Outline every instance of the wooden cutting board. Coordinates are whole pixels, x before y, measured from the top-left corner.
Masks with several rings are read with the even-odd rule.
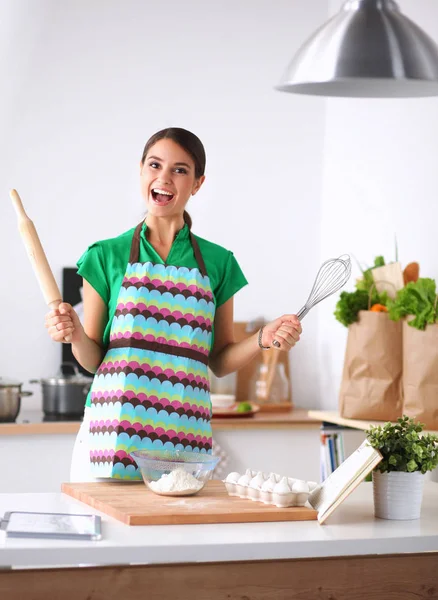
[[[316,520],[317,512],[311,508],[301,507],[280,508],[247,499],[229,496],[223,483],[217,479],[209,482],[197,495],[184,497],[173,497],[159,496],[148,490],[143,482],[122,482],[112,481],[96,483],[62,483],[62,492],[128,525],[154,525],[201,524]]]

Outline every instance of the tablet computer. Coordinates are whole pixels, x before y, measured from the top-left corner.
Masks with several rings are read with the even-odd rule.
[[[5,531],[7,537],[22,538],[76,539],[87,540],[100,540],[102,536],[101,529],[101,517],[96,515],[82,514],[52,513],[15,511],[5,512],[3,519],[0,523],[0,528]]]

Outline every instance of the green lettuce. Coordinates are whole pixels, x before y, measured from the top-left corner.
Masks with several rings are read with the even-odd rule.
[[[436,283],[433,279],[427,278],[420,278],[415,282],[411,282],[399,290],[394,300],[388,302],[388,309],[389,317],[396,322],[406,316],[412,315],[416,318],[408,322],[409,325],[420,330],[424,330],[428,324],[433,324],[437,321],[436,302]]]

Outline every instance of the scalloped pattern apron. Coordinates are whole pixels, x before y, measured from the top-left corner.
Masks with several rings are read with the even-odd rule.
[[[212,328],[215,312],[215,304],[210,282],[197,241],[190,231],[190,237],[198,268],[188,268],[165,264],[139,263],[140,237],[143,223],[139,223],[134,233],[129,260],[118,297],[116,311],[112,322],[108,350],[94,378],[91,391],[90,426],[89,431],[91,472],[93,476],[133,480],[142,478],[140,472],[130,455],[132,451],[142,449],[177,449],[195,452],[211,453],[212,445],[210,392],[208,374],[208,359],[212,342]]]

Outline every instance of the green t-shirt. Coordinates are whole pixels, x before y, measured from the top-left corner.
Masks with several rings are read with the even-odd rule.
[[[129,259],[132,240],[135,227],[118,237],[97,242],[91,245],[81,257],[77,263],[79,275],[86,279],[102,298],[108,308],[108,321],[104,330],[103,339],[104,347],[108,345],[112,320],[115,312],[119,293]],[[228,300],[238,291],[248,283],[232,252],[227,250],[222,247],[199,237],[195,236],[202,254],[210,281],[217,308]],[[177,234],[165,263],[173,266],[192,268],[198,267],[191,244],[188,226],[186,224]],[[144,225],[140,236],[139,262],[144,263],[150,261],[156,264],[165,264],[146,237],[146,225]]]

